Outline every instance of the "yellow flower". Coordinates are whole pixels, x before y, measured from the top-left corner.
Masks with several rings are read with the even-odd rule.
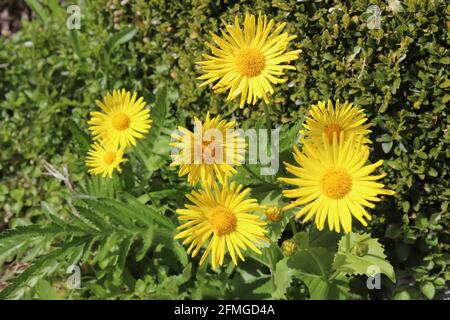
[[[180,134],[173,134],[171,137],[177,141],[170,144],[180,151],[176,154],[172,155],[173,161],[170,166],[180,166],[179,172],[179,176],[188,175],[187,179],[189,183],[193,185],[197,184],[199,180],[204,184],[211,185],[216,176],[221,184],[228,177],[233,175],[236,171],[234,167],[239,165],[243,162],[245,153],[245,141],[235,129],[235,121],[220,120],[220,117],[211,118],[208,111],[204,124],[197,118],[194,119],[195,127],[194,133],[182,127],[179,127]]]
[[[200,86],[204,86],[217,81],[213,88],[215,92],[229,91],[227,100],[232,100],[240,95],[240,106],[251,103],[255,104],[261,98],[268,102],[267,93],[272,94],[274,90],[271,84],[283,83],[288,80],[282,78],[285,69],[295,70],[294,66],[288,65],[290,61],[297,59],[301,50],[286,52],[289,41],[297,36],[289,36],[287,32],[281,33],[287,23],[280,24],[273,30],[274,20],[267,21],[267,17],[259,15],[257,23],[255,16],[246,14],[242,31],[236,16],[234,26],[226,24],[225,27],[228,33],[221,29],[222,38],[215,34],[211,33],[216,45],[206,43],[211,50],[211,55],[204,54],[205,61],[198,62],[204,74],[197,79],[205,80]]]
[[[145,133],[147,133],[151,126],[149,110],[145,108],[145,103],[142,97],[137,100],[137,95],[135,92],[131,97],[131,93],[123,90],[114,90],[112,95],[108,94],[104,97],[103,102],[98,100],[96,102],[103,112],[91,112],[90,128],[96,140],[102,140],[106,143],[115,146],[119,146],[124,148],[136,144],[136,138],[143,138]]]
[[[179,232],[174,239],[186,238],[182,244],[189,244],[188,253],[192,253],[192,257],[196,256],[202,247],[207,246],[201,258],[200,265],[204,262],[211,252],[213,268],[223,264],[224,257],[227,251],[236,265],[238,256],[244,262],[243,252],[249,248],[259,254],[262,253],[255,244],[267,241],[266,235],[265,222],[260,220],[258,216],[252,213],[259,208],[256,199],[246,199],[251,189],[242,190],[242,185],[237,186],[233,183],[226,183],[220,186],[216,182],[210,187],[204,187],[198,191],[194,191],[186,196],[193,204],[185,204],[185,209],[178,209],[179,220],[186,222],[177,228]]]
[[[315,222],[319,230],[322,230],[327,219],[330,230],[340,231],[341,224],[344,231],[349,233],[352,229],[352,215],[365,226],[371,217],[366,211],[364,207],[374,208],[375,206],[372,202],[380,201],[379,195],[394,195],[393,191],[384,189],[384,184],[374,182],[382,178],[387,174],[370,175],[375,169],[382,165],[382,160],[370,165],[366,165],[369,155],[369,149],[361,143],[362,138],[356,139],[352,136],[344,143],[338,143],[336,137],[329,143],[327,135],[323,134],[323,144],[313,143],[309,140],[304,141],[303,154],[294,146],[294,157],[299,166],[285,163],[287,171],[296,176],[295,178],[280,178],[280,180],[297,187],[290,190],[282,190],[285,197],[297,199],[283,209],[286,210],[303,205],[297,214],[297,218],[304,216],[303,222],[308,221],[315,215]],[[343,131],[339,139],[343,140]]]
[[[127,161],[123,157],[124,152],[123,148],[117,148],[111,145],[104,146],[97,142],[95,142],[91,147],[88,153],[86,160],[86,165],[92,169],[87,170],[90,174],[97,175],[107,176],[111,178],[115,168],[119,172],[121,172],[120,163]]]
[[[346,140],[353,134],[356,138],[359,136],[364,136],[372,131],[367,129],[370,127],[370,124],[365,124],[367,117],[362,109],[352,106],[352,104],[347,102],[340,104],[338,99],[334,107],[332,101],[328,99],[328,105],[324,102],[318,102],[318,105],[314,105],[309,112],[310,116],[306,120],[306,124],[303,125],[307,130],[299,131],[307,138],[311,138],[318,142],[322,143],[322,135],[325,133],[330,143],[332,142],[334,133],[337,137],[338,143],[342,132],[344,136],[344,140]],[[370,143],[370,139],[364,138],[363,143]]]

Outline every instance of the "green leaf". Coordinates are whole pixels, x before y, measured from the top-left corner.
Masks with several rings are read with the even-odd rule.
[[[154,171],[162,167],[166,162],[170,160],[170,137],[162,133],[167,119],[169,104],[167,87],[163,85],[158,88],[156,92],[156,99],[153,108],[151,108],[152,127],[148,135],[136,145],[135,152],[138,158],[145,166],[148,172],[148,177],[150,177]]]
[[[11,282],[9,284],[5,289],[0,292],[0,300],[3,300],[13,295],[22,287],[28,288],[33,286],[51,270],[58,264],[58,260],[65,256],[69,255],[72,251],[71,249],[76,248],[85,240],[76,239],[56,249],[47,254],[42,256],[34,261],[34,263]]]
[[[381,144],[382,148],[384,153],[389,153],[392,148],[393,144],[393,141],[389,141],[391,142],[385,142]]]
[[[106,231],[111,230],[107,219],[102,215],[97,212],[86,207],[80,206],[74,206],[75,212],[71,212],[74,217],[73,221],[83,229],[86,230],[92,229]]]
[[[285,298],[285,291],[289,288],[293,278],[297,278],[303,281],[308,288],[311,299],[337,299],[345,297],[348,290],[348,282],[346,278],[339,279],[330,277],[332,269],[331,269],[333,257],[333,253],[323,248],[311,248],[307,249],[300,249],[292,256],[281,260],[277,263],[274,275],[275,287],[272,297],[275,299],[280,299]]]
[[[256,253],[252,251],[250,253],[251,257],[257,261],[265,265],[270,269],[273,271],[275,268],[279,260],[283,258],[283,256],[282,252],[280,248],[276,242],[272,242],[268,247],[260,248],[262,252],[261,254]]]
[[[131,237],[125,237],[118,246],[118,259],[115,270],[113,274],[113,277],[116,283],[120,285],[121,281],[121,277],[123,272],[125,268],[126,260],[128,256],[129,251],[133,242],[133,238]]]
[[[373,272],[379,271],[381,273],[386,275],[395,283],[395,274],[392,266],[386,258],[383,247],[378,241],[378,239],[372,239],[369,234],[360,234],[350,233],[343,236],[339,242],[337,252],[334,259],[333,265],[336,270],[349,275],[361,275],[374,276]]]
[[[40,299],[45,300],[60,300],[61,298],[58,294],[55,288],[51,286],[51,284],[47,281],[42,279],[37,283],[36,288],[36,292]]]
[[[144,223],[151,226],[155,223],[170,230],[174,230],[175,227],[170,219],[164,216],[153,208],[147,205],[143,204],[133,196],[124,192],[123,195],[128,204],[124,205],[121,204],[120,207],[127,211],[131,216]]]
[[[304,120],[303,116],[299,119],[297,119],[293,126],[289,127],[288,125],[285,125],[281,128],[280,133],[279,151],[281,153],[285,151],[292,152],[293,150],[293,146],[297,144],[299,141],[299,131],[301,130]]]
[[[129,214],[125,214],[125,212],[129,213],[133,210],[117,201],[105,198],[101,198],[97,199],[93,198],[86,198],[81,200],[89,207],[93,210],[107,217],[119,227],[123,228],[127,230],[135,230],[135,226],[131,219],[131,217]]]
[[[82,154],[87,153],[90,147],[90,140],[87,134],[83,132],[73,120],[69,119],[67,121],[67,125],[72,134],[73,137],[79,146],[79,152]]]
[[[79,57],[82,57],[81,48],[79,39],[78,34],[78,30],[72,29],[70,30],[69,31],[70,37],[72,41],[76,55]]]
[[[421,292],[430,300],[435,296],[435,288],[433,284],[431,282],[427,281],[428,282],[423,283],[420,287]]]
[[[337,246],[339,239],[339,234],[326,228],[323,230],[318,230],[315,226],[311,226],[309,233],[309,247],[322,247],[334,252],[337,250]]]
[[[138,262],[142,260],[145,256],[147,252],[150,248],[153,242],[154,237],[154,233],[153,226],[152,228],[148,228],[148,230],[142,235],[143,239],[142,246],[139,250],[136,255],[136,261]]]
[[[40,20],[46,24],[48,20],[48,14],[37,0],[25,0],[26,3],[37,16]]]
[[[108,40],[105,45],[105,46],[108,51],[112,51],[116,46],[123,44],[131,40],[136,34],[138,30],[137,28],[133,27],[128,27],[116,33],[108,39]]]

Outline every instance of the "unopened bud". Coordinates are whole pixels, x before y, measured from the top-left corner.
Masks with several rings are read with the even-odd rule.
[[[296,253],[297,249],[297,246],[294,240],[294,239],[290,238],[292,239],[288,239],[283,242],[281,247],[282,251],[285,256],[291,256]]]
[[[356,243],[352,250],[354,254],[355,254],[359,257],[363,257],[364,256],[368,253],[369,249],[369,248],[368,244],[364,243]]]
[[[268,207],[265,212],[267,219],[273,222],[280,221],[282,217],[282,215],[281,211],[278,207],[272,206],[273,207]]]

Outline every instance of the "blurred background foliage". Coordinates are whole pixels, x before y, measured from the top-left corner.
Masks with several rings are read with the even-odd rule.
[[[237,15],[262,12],[278,21],[286,21],[288,33],[297,35],[290,48],[304,50],[295,64],[298,72],[288,72],[288,83],[276,87],[271,100],[271,115],[273,124],[290,126],[304,117],[310,105],[320,100],[348,100],[364,108],[372,124],[373,159],[385,159],[386,185],[397,192],[396,197],[388,197],[373,212],[375,217],[368,230],[384,244],[388,258],[394,266],[398,282],[372,294],[372,298],[425,298],[442,297],[449,280],[450,216],[448,208],[450,195],[449,151],[450,135],[449,48],[450,8],[445,1],[403,0],[400,11],[393,1],[301,1],[297,0],[245,1],[194,0],[190,1],[136,0],[62,1],[64,8],[76,1],[81,7],[81,29],[69,31],[66,27],[67,13],[54,0],[42,1],[26,1],[33,11],[32,20],[22,20],[22,30],[0,40],[0,230],[36,223],[44,225],[47,218],[40,206],[43,201],[57,210],[67,207],[68,183],[48,174],[48,163],[64,174],[65,165],[72,184],[77,184],[85,174],[82,163],[84,156],[76,146],[83,143],[80,132],[86,132],[86,121],[95,101],[110,89],[122,87],[139,91],[151,105],[155,89],[165,83],[167,87],[174,123],[189,124],[193,116],[203,117],[207,111],[230,118],[234,116],[242,127],[260,126],[263,110],[259,105],[239,109],[238,102],[225,102],[226,94],[213,94],[210,87],[198,89],[199,68],[195,64],[207,50],[203,42],[211,40],[209,32],[218,33],[223,20],[229,22]],[[175,285],[172,297],[186,297],[178,288],[186,283],[190,269],[182,274],[166,278],[159,284],[150,275],[138,281],[134,298],[157,288]],[[141,184],[142,191],[177,177],[170,169],[161,169]],[[380,29],[368,29],[367,7],[377,4],[381,11]],[[0,283],[20,268],[22,262],[9,262],[0,274]],[[105,297],[104,288],[95,287],[90,294]],[[41,282],[39,288],[48,293],[49,283]],[[7,2],[0,2],[0,8],[8,6]]]

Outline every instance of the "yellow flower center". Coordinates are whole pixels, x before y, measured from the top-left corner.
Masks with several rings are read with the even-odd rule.
[[[339,169],[332,169],[323,175],[321,179],[321,184],[322,190],[328,198],[337,199],[341,199],[347,195],[351,191],[352,187],[352,181],[350,176],[345,170]]]
[[[112,126],[117,130],[122,131],[128,129],[130,123],[130,119],[127,114],[121,113],[116,113],[112,118]]]
[[[216,234],[220,236],[228,234],[232,232],[236,228],[237,220],[235,214],[230,210],[222,206],[218,206],[213,209],[212,213],[209,218],[211,224],[215,230]]]
[[[325,132],[331,144],[333,141],[333,134],[336,133],[337,137],[337,141],[339,144],[340,134],[343,130],[343,128],[337,124],[331,124],[325,127]]]
[[[236,57],[236,66],[238,71],[243,75],[249,77],[254,77],[258,75],[262,72],[266,65],[265,58],[264,54],[258,49],[254,48],[246,48],[240,50]]]
[[[105,153],[103,157],[103,160],[105,164],[110,165],[115,161],[116,157],[116,152],[114,151],[109,151]]]

